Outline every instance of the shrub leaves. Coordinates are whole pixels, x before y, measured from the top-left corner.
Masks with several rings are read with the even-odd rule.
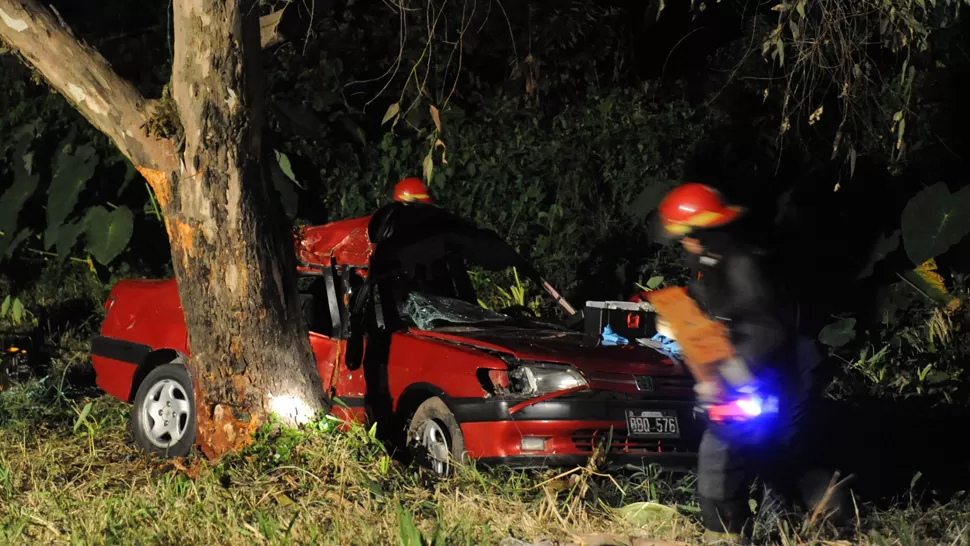
[[[847,318],[836,321],[824,327],[820,332],[818,338],[821,343],[831,347],[841,347],[854,339],[856,334],[855,331],[856,319],[852,318]]]
[[[964,188],[955,194],[951,194],[944,183],[939,182],[923,190],[908,202],[902,213],[902,233],[905,251],[914,265],[923,263],[946,252],[951,246],[970,233],[970,187]]]
[[[100,263],[106,265],[112,261],[125,249],[131,236],[133,228],[133,213],[126,207],[120,207],[110,212],[102,206],[97,206],[90,208],[85,219],[85,226],[88,248],[93,257]]]
[[[44,238],[44,249],[49,250],[60,240],[69,241],[72,247],[77,235],[61,237],[58,232],[63,228],[74,229],[63,225],[73,210],[87,181],[92,177],[99,160],[94,148],[89,145],[78,146],[72,153],[70,144],[63,144],[54,161],[54,171],[48,191],[47,220],[47,227]],[[65,249],[58,248],[58,254],[70,252],[70,248]]]

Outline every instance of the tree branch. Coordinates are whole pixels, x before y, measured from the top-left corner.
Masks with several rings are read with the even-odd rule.
[[[57,15],[33,0],[0,0],[0,39],[16,50],[97,128],[110,137],[124,155],[139,167],[173,172],[177,165],[173,142],[148,136],[144,128],[154,113],[157,103],[145,99],[131,83],[119,77],[104,58],[97,51],[75,38],[70,28],[65,25]]]

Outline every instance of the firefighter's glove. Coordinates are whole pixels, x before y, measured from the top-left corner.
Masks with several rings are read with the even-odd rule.
[[[721,376],[726,383],[735,389],[749,385],[756,380],[745,360],[739,357],[732,357],[721,364],[718,369]]]

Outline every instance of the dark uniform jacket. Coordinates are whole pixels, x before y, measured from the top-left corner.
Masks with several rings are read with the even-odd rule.
[[[794,341],[797,316],[780,279],[775,278],[772,269],[767,264],[768,256],[756,247],[744,243],[727,233],[709,232],[696,235],[705,251],[702,255],[690,255],[692,279],[687,292],[708,315],[726,325],[738,356],[745,360],[755,374],[760,367],[768,366],[783,373],[785,356]]]

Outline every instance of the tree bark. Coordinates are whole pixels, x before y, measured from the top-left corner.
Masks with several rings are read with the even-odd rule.
[[[55,14],[31,0],[0,0],[0,39],[19,52],[39,72],[77,109],[96,127],[112,139],[121,151],[136,165],[156,169],[171,170],[177,165],[174,149],[170,141],[147,136],[143,128],[147,126],[159,103],[147,100],[128,82],[118,77],[104,58],[92,48],[76,39],[69,28]]]
[[[260,38],[254,1],[174,0],[175,39],[172,89],[184,136],[180,170],[171,176],[180,181],[174,186],[168,214],[174,264],[180,279],[180,292],[184,306],[192,347],[202,442],[217,452],[232,449],[275,409],[274,398],[293,397],[305,405],[302,412],[324,409],[326,402],[297,300],[293,240],[284,231],[278,196],[272,195],[260,168],[263,77],[259,66]]]
[[[77,41],[59,18],[32,0],[0,0],[0,37],[14,47],[129,157],[153,188],[164,215],[192,353],[189,367],[195,382],[199,448],[212,460],[248,444],[252,432],[275,412],[290,423],[303,421],[330,407],[310,348],[307,328],[298,310],[292,237],[286,231],[278,197],[272,193],[260,165],[262,117],[262,75],[259,66],[260,39],[255,0],[174,0],[175,37],[172,94],[181,129],[176,142],[147,136],[142,128],[148,121],[152,104],[117,76],[99,53]]]

